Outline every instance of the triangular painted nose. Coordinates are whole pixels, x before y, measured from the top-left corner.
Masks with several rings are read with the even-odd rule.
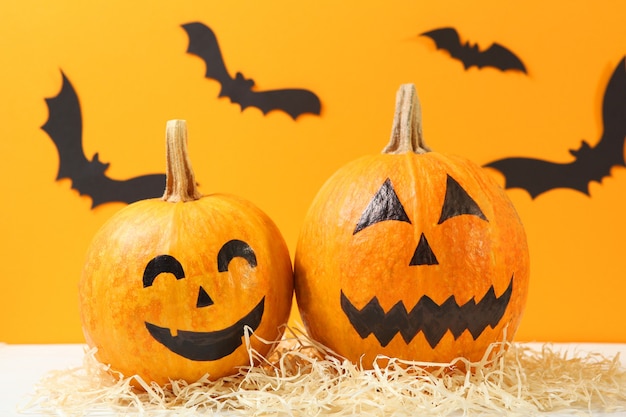
[[[422,265],[437,265],[438,263],[437,259],[430,246],[424,234],[422,232],[419,242],[409,265],[411,266]]]
[[[213,300],[211,298],[208,293],[204,290],[202,286],[200,286],[196,306],[197,308],[206,307],[214,304]]]

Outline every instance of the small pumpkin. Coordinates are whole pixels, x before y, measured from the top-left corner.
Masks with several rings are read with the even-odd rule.
[[[237,367],[250,363],[244,340],[246,329],[267,340],[280,339],[289,315],[293,293],[293,277],[291,260],[284,240],[273,221],[253,204],[238,197],[224,194],[201,195],[197,188],[187,151],[186,121],[174,120],[167,123],[167,181],[163,198],[144,200],[125,207],[105,223],[95,236],[88,250],[79,286],[79,305],[83,329],[88,345],[97,348],[96,358],[127,376],[138,375],[145,380],[165,384],[170,379],[196,380],[208,373],[211,380],[234,373]],[[271,346],[251,337],[252,348],[265,355]]]
[[[525,231],[512,203],[500,186],[479,166],[466,159],[431,151],[423,142],[419,102],[413,84],[402,85],[397,95],[396,110],[390,142],[380,155],[365,156],[342,167],[324,184],[314,199],[305,218],[297,244],[294,264],[296,300],[304,325],[311,336],[344,357],[370,367],[377,355],[432,362],[448,362],[458,357],[479,360],[492,342],[512,339],[519,324],[527,297],[529,274],[529,255]]]

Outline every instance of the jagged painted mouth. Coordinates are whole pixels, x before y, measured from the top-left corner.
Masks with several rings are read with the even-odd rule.
[[[245,326],[250,327],[254,332],[260,324],[264,310],[264,304],[265,296],[261,301],[244,317],[231,326],[222,330],[210,332],[201,332],[182,330],[178,331],[176,336],[173,336],[170,329],[145,322],[146,328],[155,340],[162,344],[171,351],[190,360],[199,361],[212,361],[220,359],[233,353],[243,342]]]
[[[463,305],[459,305],[453,295],[439,305],[426,295],[422,296],[409,313],[403,302],[399,301],[387,313],[383,310],[377,297],[373,297],[362,309],[356,308],[341,289],[340,300],[342,309],[359,336],[364,339],[372,333],[383,347],[387,346],[398,332],[408,345],[421,330],[429,345],[434,349],[449,329],[456,341],[467,329],[475,341],[487,327],[495,328],[502,318],[510,300],[513,288],[513,275],[508,286],[500,296],[496,296],[493,284],[478,303],[473,298]]]

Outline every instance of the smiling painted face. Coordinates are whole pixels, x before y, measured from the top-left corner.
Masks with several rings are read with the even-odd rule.
[[[146,380],[164,384],[170,379],[184,379],[191,382],[208,373],[211,379],[233,374],[238,366],[250,364],[245,340],[248,333],[253,348],[263,354],[270,348],[253,335],[269,340],[280,338],[289,314],[293,288],[293,278],[289,253],[277,229],[265,215],[244,200],[224,195],[210,195],[191,202],[173,203],[156,200],[145,200],[128,206],[107,222],[95,237],[88,253],[80,286],[80,303],[84,332],[89,345],[98,348],[97,359],[128,376],[136,373]]]
[[[198,361],[214,361],[229,355],[242,345],[246,325],[252,333],[257,329],[261,322],[264,313],[265,295],[250,312],[228,327],[220,330],[204,332],[200,331],[178,330],[176,336],[172,335],[171,329],[145,321],[146,328],[153,338],[173,352],[188,359]],[[162,274],[171,274],[178,280],[185,278],[183,267],[175,257],[168,255],[158,255],[148,262],[143,275],[143,287],[148,288],[152,286],[156,277]],[[254,268],[258,265],[255,253],[247,243],[240,240],[230,240],[222,246],[217,256],[218,273],[228,272],[228,266],[233,258],[239,257],[245,260],[250,268]],[[211,297],[203,287],[199,285],[196,308],[204,308],[212,306],[214,302]]]

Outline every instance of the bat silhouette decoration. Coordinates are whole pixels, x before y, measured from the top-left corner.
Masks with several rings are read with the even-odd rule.
[[[605,176],[609,176],[612,168],[616,166],[626,166],[624,156],[624,143],[626,139],[626,58],[622,58],[613,73],[605,89],[602,106],[603,133],[598,143],[594,146],[583,140],[579,149],[569,151],[574,157],[573,161],[566,163],[558,163],[539,159],[520,157],[507,158],[494,161],[485,165],[501,172],[505,177],[505,188],[523,188],[534,198],[547,191],[559,188],[568,188],[589,195],[588,185],[592,181],[600,182]]]
[[[421,36],[425,36],[430,38],[435,42],[437,49],[442,49],[448,51],[451,57],[462,62],[466,70],[473,66],[480,68],[487,67],[492,67],[502,71],[513,70],[518,70],[524,73],[527,73],[525,66],[521,60],[515,54],[505,47],[497,43],[493,43],[490,47],[481,51],[476,43],[471,46],[469,42],[461,43],[459,35],[456,29],[449,27],[445,27],[422,33]]]
[[[226,67],[214,32],[201,22],[193,22],[181,25],[189,37],[188,53],[199,56],[205,63],[206,67],[205,77],[218,81],[222,86],[218,97],[228,97],[232,102],[240,105],[242,111],[248,107],[256,107],[265,114],[273,110],[282,110],[291,116],[294,120],[301,114],[308,113],[319,115],[321,110],[321,101],[313,92],[303,89],[283,89],[263,91],[252,91],[256,83],[251,79],[246,79],[241,72],[237,72],[234,79],[229,73]]]
[[[92,209],[99,205],[109,202],[119,202],[130,203],[143,199],[161,196],[165,187],[165,174],[153,174],[140,176],[125,180],[110,179],[105,173],[110,164],[101,162],[98,153],[94,154],[90,161],[85,155],[82,144],[82,115],[78,97],[72,85],[64,73],[62,72],[63,81],[61,90],[57,96],[45,99],[49,110],[49,116],[47,122],[41,127],[50,137],[57,149],[59,157],[59,168],[56,180],[67,178],[71,180],[73,189],[77,190],[80,195],[89,195],[92,200]]]

